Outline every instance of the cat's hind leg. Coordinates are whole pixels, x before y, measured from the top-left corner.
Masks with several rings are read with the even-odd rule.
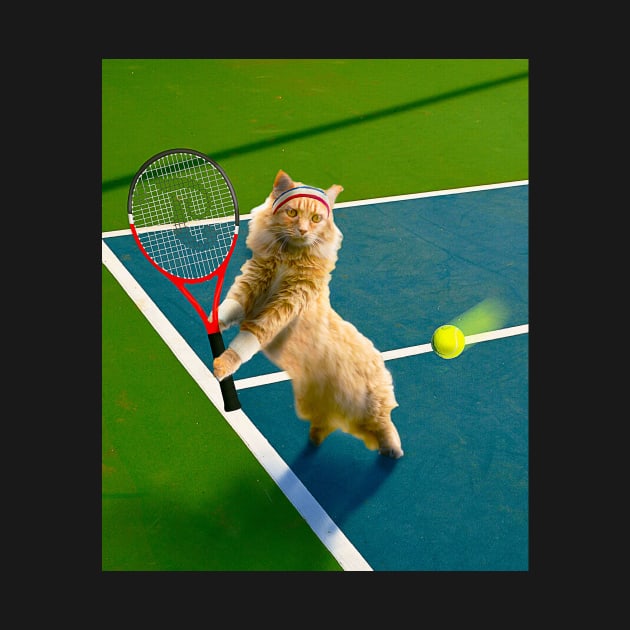
[[[372,418],[364,423],[355,423],[351,429],[352,434],[363,441],[366,447],[371,450],[378,450],[380,454],[386,456],[397,459],[404,455],[398,431],[389,416],[376,419]]]
[[[338,425],[328,419],[326,412],[321,403],[325,399],[320,392],[314,392],[308,387],[301,387],[296,383],[294,383],[295,406],[297,414],[301,419],[310,423],[309,436],[309,440],[311,444],[318,446],[334,431],[338,428]],[[317,400],[321,404],[313,403]]]
[[[319,415],[318,416],[312,415],[306,412],[303,405],[296,404],[296,409],[300,418],[310,423],[309,436],[309,440],[311,444],[318,446],[334,431],[339,427],[327,419],[323,416]]]
[[[379,446],[379,453],[397,460],[404,455],[399,435],[395,426],[390,420],[389,424],[381,430],[376,432],[376,436]]]
[[[311,421],[311,425],[309,431],[309,440],[313,445],[318,446],[323,442],[327,436],[334,431],[336,427],[325,424],[316,423],[315,421]]]
[[[364,424],[360,423],[346,422],[341,423],[319,418],[310,420],[309,440],[313,445],[318,446],[333,432],[338,429],[351,434],[362,441],[369,450],[378,450],[379,454],[396,459],[404,455],[399,435],[395,426],[389,417],[376,420],[372,418]]]

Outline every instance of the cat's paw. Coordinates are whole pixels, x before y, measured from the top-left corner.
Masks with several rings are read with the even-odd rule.
[[[241,358],[235,351],[230,348],[228,348],[218,357],[213,362],[213,368],[214,376],[220,381],[234,373],[241,366]]]
[[[394,459],[399,459],[404,455],[404,451],[400,447],[396,446],[388,447],[383,447],[379,448],[379,454],[390,457]]]

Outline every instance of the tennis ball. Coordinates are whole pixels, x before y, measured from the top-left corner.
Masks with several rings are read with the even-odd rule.
[[[434,352],[440,357],[444,359],[451,359],[457,357],[463,352],[465,345],[465,337],[462,331],[457,327],[453,325],[443,325],[436,329],[431,340],[431,345]]]

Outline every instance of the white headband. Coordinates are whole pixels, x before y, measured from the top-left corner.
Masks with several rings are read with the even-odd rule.
[[[273,203],[272,209],[274,214],[284,205],[293,199],[301,197],[313,198],[325,205],[329,217],[330,213],[330,203],[325,191],[309,186],[297,186],[299,187],[292,188],[282,193]]]

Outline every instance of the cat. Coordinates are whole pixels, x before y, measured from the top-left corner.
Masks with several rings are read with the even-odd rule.
[[[331,306],[329,285],[343,237],[334,221],[332,209],[342,186],[335,184],[325,191],[293,180],[285,171],[279,170],[275,178],[272,191],[263,204],[252,210],[246,244],[253,254],[242,267],[218,309],[219,326],[221,331],[237,325],[241,328],[228,347],[213,363],[214,375],[219,381],[233,373],[260,350],[291,378],[297,416],[310,423],[309,440],[314,445],[319,445],[337,428],[362,440],[367,448],[398,460],[404,454],[398,432],[391,419],[391,412],[398,404],[395,398],[392,377],[377,349],[355,326],[341,317]]]

